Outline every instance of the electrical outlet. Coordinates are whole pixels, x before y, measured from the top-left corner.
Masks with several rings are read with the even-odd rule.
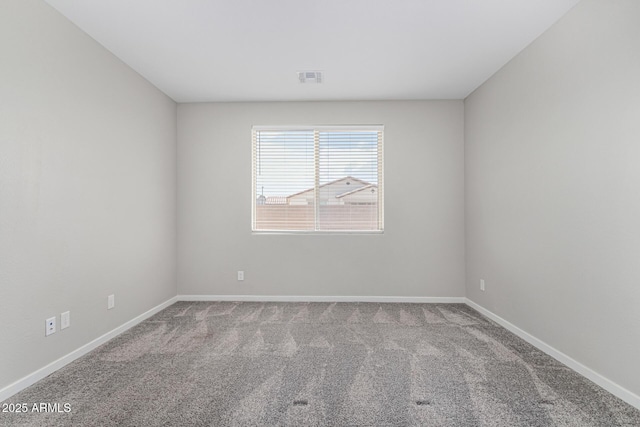
[[[486,280],[482,279],[480,281],[480,289],[481,291],[485,291],[485,281]]]
[[[240,281],[244,281],[244,271],[238,271],[237,274],[237,280]]]
[[[113,309],[115,306],[115,294],[114,296],[113,294],[108,296],[108,309]]]
[[[68,328],[70,325],[70,311],[68,311],[61,314],[61,323],[60,328],[61,330],[64,329]]]
[[[56,317],[52,317],[48,319],[46,319],[46,323],[45,336],[48,336],[56,332]]]

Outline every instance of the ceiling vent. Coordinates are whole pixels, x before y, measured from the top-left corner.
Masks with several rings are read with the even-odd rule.
[[[323,79],[323,76],[321,71],[303,71],[296,73],[298,74],[299,82],[302,83],[322,83]]]

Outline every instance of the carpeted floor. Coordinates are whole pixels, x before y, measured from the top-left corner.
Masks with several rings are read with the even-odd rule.
[[[62,413],[0,413],[0,425],[165,426],[569,426],[640,426],[640,412],[464,305],[454,304],[286,303],[227,302],[199,303],[179,302],[3,403],[28,403],[30,412],[34,402],[59,403]],[[64,403],[70,404],[70,412],[64,413]]]

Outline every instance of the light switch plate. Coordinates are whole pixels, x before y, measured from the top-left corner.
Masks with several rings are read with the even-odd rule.
[[[68,328],[70,325],[70,311],[68,311],[61,314],[61,323],[60,330]]]

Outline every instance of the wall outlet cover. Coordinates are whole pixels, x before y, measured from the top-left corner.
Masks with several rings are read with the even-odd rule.
[[[52,317],[47,319],[46,318],[46,323],[45,336],[48,336],[56,332],[56,317]]]

